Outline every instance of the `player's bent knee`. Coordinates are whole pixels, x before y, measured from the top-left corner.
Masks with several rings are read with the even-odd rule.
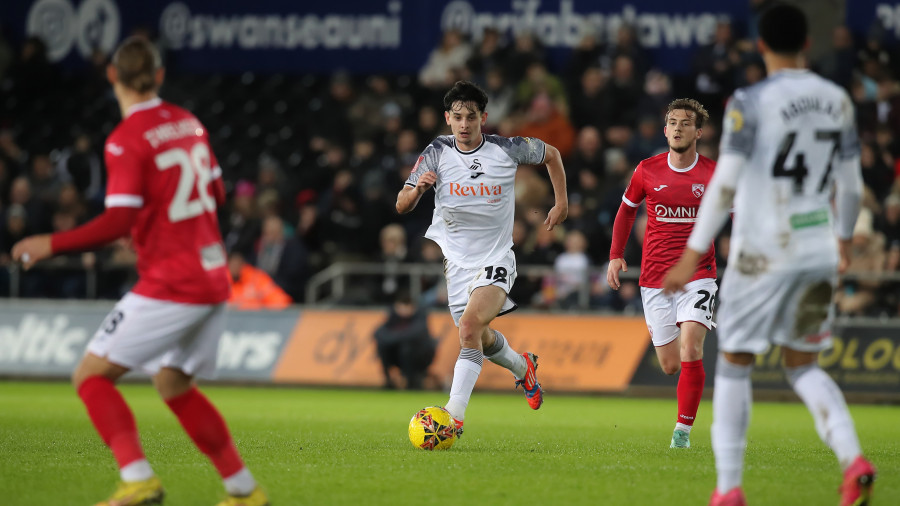
[[[677,374],[680,370],[680,363],[678,362],[671,363],[667,362],[661,362],[661,368],[664,373],[671,376]]]

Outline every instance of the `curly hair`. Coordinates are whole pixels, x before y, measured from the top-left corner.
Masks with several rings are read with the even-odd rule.
[[[694,120],[697,128],[702,128],[704,123],[709,120],[709,114],[702,104],[698,100],[687,98],[681,98],[672,101],[668,106],[665,117],[666,123],[670,113],[675,110],[684,110],[694,112]]]

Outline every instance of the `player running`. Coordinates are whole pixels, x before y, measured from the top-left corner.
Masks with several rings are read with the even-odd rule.
[[[670,150],[638,163],[615,219],[607,276],[608,286],[617,291],[620,286],[619,271],[627,271],[624,252],[640,203],[646,199],[648,219],[643,245],[643,252],[639,282],[646,323],[662,370],[670,376],[681,371],[677,386],[678,413],[670,448],[690,448],[690,436],[704,388],[703,345],[706,334],[713,324],[712,319],[717,290],[715,252],[710,242],[684,291],[676,294],[664,294],[662,288],[663,277],[667,269],[675,264],[690,235],[703,194],[715,168],[715,162],[697,153],[697,142],[701,138],[703,125],[709,118],[708,113],[698,101],[691,99],[677,99],[669,104],[665,118],[664,131]]]
[[[719,314],[719,354],[714,387],[712,440],[717,472],[717,484],[710,505],[746,505],[741,487],[743,462],[752,399],[750,375],[755,354],[764,353],[771,344],[781,345],[787,379],[812,414],[819,436],[835,453],[845,476],[840,490],[842,506],[868,504],[876,469],[863,457],[854,425],[839,387],[817,364],[818,353],[831,347],[832,299],[838,272],[847,266],[852,234],[860,205],[862,186],[859,146],[852,103],[844,89],[802,68],[803,53],[808,43],[806,17],[796,6],[779,5],[764,11],[760,18],[758,47],[770,76],[756,85],[737,90],[728,103],[717,169],[704,198],[696,224],[681,259],[666,276],[663,286],[669,294],[682,289],[691,278],[702,255],[734,206],[734,218],[727,271],[722,284],[722,303]],[[834,205],[837,227],[831,201],[835,181]]]
[[[214,373],[220,336],[224,330],[225,304],[230,292],[226,261],[215,210],[226,198],[220,169],[209,146],[207,131],[190,112],[158,99],[157,91],[165,77],[158,52],[148,40],[132,36],[117,48],[107,72],[124,118],[105,142],[105,157],[108,179],[104,213],[83,226],[67,232],[29,237],[16,244],[11,255],[28,269],[37,262],[57,254],[99,247],[130,233],[137,252],[139,281],[118,303],[89,343],[87,351],[73,374],[73,382],[98,433],[111,450],[120,468],[121,483],[113,495],[101,505],[120,506],[162,503],[164,492],[143,451],[132,412],[114,384],[127,371],[138,368],[152,375],[155,387],[198,448],[209,457],[223,479],[228,496],[219,506],[262,506],[269,501],[243,462],[220,413],[194,385],[194,376],[206,377]]]
[[[555,202],[543,224],[550,230],[567,218],[568,207],[564,167],[558,150],[538,139],[518,137],[509,138],[482,134],[481,129],[487,117],[485,110],[488,98],[484,91],[470,82],[458,81],[444,97],[445,118],[454,135],[438,137],[423,151],[398,197],[396,207],[399,213],[407,213],[415,207],[424,192],[434,187],[436,196],[433,220],[425,236],[439,244],[443,252],[449,309],[459,330],[461,350],[455,366],[449,400],[446,406],[461,434],[466,410],[485,358],[510,370],[524,390],[529,406],[536,411],[543,403],[542,390],[536,376],[536,355],[528,352],[520,354],[513,350],[503,334],[488,327],[494,318],[514,310],[517,306],[507,295],[516,278],[516,265],[512,237],[515,199],[514,184],[517,166],[521,164],[542,164],[547,166],[555,195]]]

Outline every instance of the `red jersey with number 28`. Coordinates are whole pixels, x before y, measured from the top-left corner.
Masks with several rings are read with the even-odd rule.
[[[127,116],[108,137],[105,146],[105,159],[108,175],[106,207],[130,207],[140,209],[130,234],[138,256],[137,267],[139,279],[132,292],[151,298],[182,303],[214,304],[226,301],[230,294],[226,257],[218,225],[215,197],[210,192],[210,183],[222,174],[209,144],[207,131],[192,113],[157,98],[131,107]]]
[[[661,288],[666,272],[679,260],[695,223],[702,196],[714,172],[715,162],[699,154],[692,165],[683,169],[672,168],[668,160],[668,151],[639,162],[623,197],[623,203],[636,208],[646,199],[648,220],[643,243],[641,270],[639,285],[650,288]],[[698,268],[691,281],[704,278],[716,278],[715,250],[712,244],[698,264]]]

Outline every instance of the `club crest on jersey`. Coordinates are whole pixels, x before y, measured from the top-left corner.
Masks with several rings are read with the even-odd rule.
[[[484,172],[481,171],[481,165],[478,159],[476,158],[473,162],[469,169],[473,171],[473,172],[470,177],[474,179],[478,177],[484,173]]]
[[[695,197],[700,198],[701,198],[705,190],[705,184],[693,184],[692,187],[692,192]]]
[[[420,164],[424,159],[424,156],[419,156],[416,162],[411,170],[411,173],[415,173]]]
[[[124,153],[124,149],[122,146],[112,143],[108,143],[105,150],[114,156],[119,156]]]

